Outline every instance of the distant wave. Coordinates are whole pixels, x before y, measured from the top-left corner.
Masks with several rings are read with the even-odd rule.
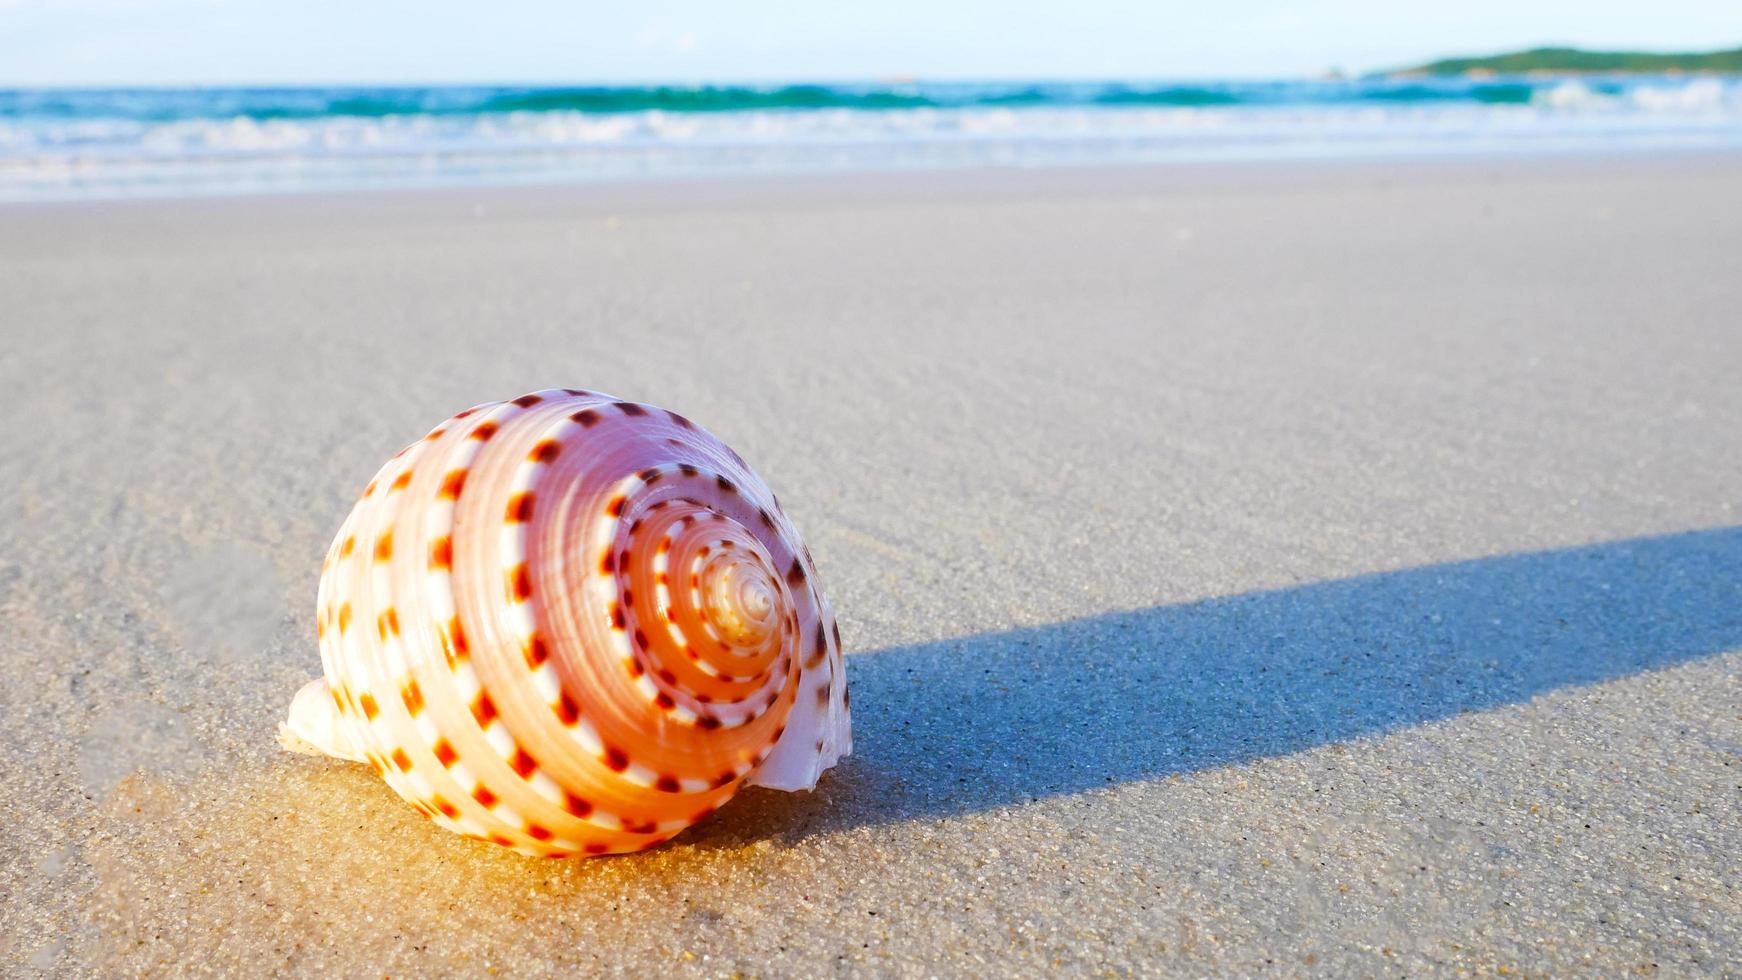
[[[0,90],[0,198],[19,198],[270,190],[359,185],[580,179],[723,172],[1090,163],[1636,147],[1742,145],[1742,79],[1701,77],[1370,79],[1325,81],[828,84],[754,86],[283,88]]]
[[[1345,81],[1231,82],[1145,84],[1128,82],[1068,83],[921,83],[886,85],[662,86],[105,89],[0,90],[0,118],[118,118],[157,122],[187,119],[250,118],[255,120],[564,111],[589,113],[690,112],[843,109],[868,111],[927,108],[1017,107],[1308,105],[1312,104],[1452,102],[1523,104],[1562,83],[1542,80],[1472,81],[1457,79],[1366,79]],[[1627,82],[1598,83],[1609,91],[1622,91]]]

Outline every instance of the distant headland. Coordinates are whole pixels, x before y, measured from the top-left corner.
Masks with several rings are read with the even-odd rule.
[[[1467,75],[1549,73],[1742,73],[1742,48],[1702,53],[1663,53],[1588,51],[1565,47],[1545,47],[1516,52],[1482,57],[1448,58],[1417,66],[1382,73],[1393,76]]]

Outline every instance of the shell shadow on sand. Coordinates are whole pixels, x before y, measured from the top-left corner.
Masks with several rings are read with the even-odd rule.
[[[1427,566],[848,656],[854,711],[855,752],[811,794],[750,793],[684,839],[702,847],[770,834],[790,840],[820,832],[962,814],[1289,753],[1532,699],[1557,688],[1602,682],[1742,647],[1742,526]]]

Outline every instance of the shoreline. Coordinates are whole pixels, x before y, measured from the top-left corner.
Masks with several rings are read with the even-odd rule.
[[[784,197],[820,202],[833,196],[1026,194],[1036,189],[1064,192],[1144,186],[1208,186],[1227,181],[1260,184],[1272,181],[1372,176],[1450,176],[1475,171],[1527,174],[1561,172],[1572,174],[1714,168],[1742,161],[1742,147],[1631,147],[1592,156],[1588,151],[1542,152],[1530,151],[1151,162],[1119,162],[1029,166],[979,166],[758,173],[668,174],[639,177],[507,182],[485,181],[428,185],[393,185],[48,199],[0,198],[0,213],[119,208],[175,208],[230,204],[244,206],[302,202],[317,206],[371,200],[406,203],[468,196],[484,203],[512,204],[522,198],[557,198],[567,202],[642,207],[687,206],[712,200],[774,203]]]

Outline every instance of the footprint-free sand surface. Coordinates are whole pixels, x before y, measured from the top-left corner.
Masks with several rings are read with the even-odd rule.
[[[1644,157],[1606,161],[1511,160],[873,176],[8,207],[0,211],[0,672],[0,959],[8,973],[376,975],[598,973],[626,976],[1583,973],[1736,974],[1742,967],[1742,160]],[[584,386],[681,410],[744,453],[804,531],[841,621],[853,698],[856,751],[809,796],[754,790],[661,850],[612,860],[535,861],[435,829],[362,767],[281,753],[273,731],[297,686],[318,672],[313,605],[318,566],[333,532],[379,463],[453,410],[547,386]]]

